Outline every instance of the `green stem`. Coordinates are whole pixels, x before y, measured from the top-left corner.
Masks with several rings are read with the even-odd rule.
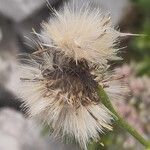
[[[102,103],[117,117],[114,117],[120,127],[124,128],[126,130],[135,138],[143,145],[147,148],[150,148],[150,142],[145,139],[132,127],[120,116],[114,108],[112,104],[109,99],[109,98],[106,93],[102,87],[102,86],[99,85],[98,90],[97,92],[99,96]]]

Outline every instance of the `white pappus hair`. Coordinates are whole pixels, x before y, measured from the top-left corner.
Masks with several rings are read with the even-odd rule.
[[[120,36],[131,35],[127,33],[121,33],[114,29],[114,25],[112,25],[111,18],[110,14],[103,15],[99,8],[93,8],[90,3],[83,1],[80,6],[76,3],[71,5],[66,3],[63,8],[59,11],[54,10],[54,17],[47,22],[43,23],[43,30],[40,36],[43,45],[49,48],[54,48],[58,50],[69,57],[73,58],[77,61],[81,59],[84,59],[92,63],[101,65],[106,64],[108,60],[112,60],[121,59],[116,55],[119,50],[119,46],[117,49],[116,47],[119,41],[118,40]]]
[[[29,109],[28,110],[27,114],[31,117],[39,119],[52,127],[54,131],[53,131],[52,135],[55,137],[61,136],[62,138],[68,135],[75,138],[79,143],[82,148],[87,149],[86,144],[91,140],[97,141],[100,137],[100,133],[104,133],[105,130],[112,130],[111,124],[111,120],[113,119],[111,112],[101,103],[95,92],[92,88],[95,88],[92,82],[88,84],[88,78],[85,74],[81,75],[78,71],[72,72],[64,71],[63,65],[55,68],[53,63],[52,58],[49,54],[44,52],[40,59],[40,63],[30,56],[30,58],[23,59],[24,63],[19,65],[19,72],[20,82],[18,85],[18,90],[24,102],[24,106]],[[94,78],[95,82],[102,85],[111,99],[118,99],[123,96],[126,91],[121,85],[119,87],[118,81],[114,79],[107,75],[101,73]],[[63,60],[60,58],[58,63],[62,64]],[[85,78],[86,82],[81,78]],[[44,74],[45,70],[47,75]],[[60,75],[61,71],[63,73]],[[77,74],[77,76],[74,75]]]
[[[118,49],[113,48],[116,44],[118,37],[125,35],[120,33],[113,28],[111,24],[111,18],[107,15],[103,17],[99,9],[91,9],[89,4],[85,4],[79,8],[74,7],[72,8],[66,4],[62,10],[58,12],[54,10],[54,14],[55,16],[43,25],[43,30],[41,34],[35,33],[39,38],[40,47],[35,53],[25,56],[25,58],[20,58],[21,62],[18,69],[20,79],[20,83],[18,85],[18,90],[24,102],[24,106],[28,108],[28,115],[31,117],[38,118],[50,125],[53,129],[52,135],[64,137],[66,135],[74,137],[82,148],[87,149],[87,143],[91,140],[99,140],[99,134],[104,132],[106,129],[110,130],[112,129],[111,125],[112,115],[110,111],[102,104],[97,94],[97,85],[101,84],[107,92],[109,97],[113,99],[118,98],[125,92],[122,87],[118,85],[117,80],[110,75],[106,78],[105,73],[100,72],[104,65],[107,66],[107,61],[118,58],[116,55]]]

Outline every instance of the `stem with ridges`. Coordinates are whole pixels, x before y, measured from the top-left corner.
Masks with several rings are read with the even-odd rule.
[[[120,116],[114,108],[112,104],[109,99],[109,98],[106,93],[102,87],[102,86],[99,85],[98,88],[97,92],[99,97],[100,97],[101,102],[105,105],[106,108],[107,106],[107,110],[108,109],[117,117],[114,117],[114,118],[119,126],[125,129],[126,130],[135,138],[143,145],[147,148],[150,148],[150,142],[145,139],[132,127]]]

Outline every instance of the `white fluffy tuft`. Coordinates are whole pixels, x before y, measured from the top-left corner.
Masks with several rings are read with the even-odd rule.
[[[102,15],[100,10],[97,8],[93,9],[88,2],[88,4],[83,3],[81,6],[71,6],[66,4],[62,10],[58,11],[54,10],[54,17],[47,22],[43,24],[43,30],[42,35],[39,37],[42,38],[43,44],[44,45],[51,48],[54,48],[60,51],[65,55],[74,59],[77,61],[81,59],[84,59],[92,63],[101,65],[102,64],[106,64],[107,60],[111,60],[118,59],[116,55],[119,49],[115,48],[117,44],[119,35],[120,36],[124,36],[127,34],[122,34],[114,29],[114,28],[111,22],[111,18],[109,14],[105,15]]]
[[[54,130],[52,135],[55,137],[62,136],[62,139],[66,135],[73,137],[77,140],[82,148],[87,149],[87,144],[91,139],[95,140],[95,141],[99,139],[99,134],[104,133],[105,129],[112,130],[112,127],[110,126],[112,118],[111,113],[100,103],[96,104],[92,104],[85,106],[81,105],[77,108],[73,106],[72,99],[68,99],[70,91],[61,94],[61,89],[52,90],[48,91],[49,94],[45,96],[45,93],[47,93],[47,89],[45,84],[45,80],[40,72],[42,72],[38,63],[37,63],[32,60],[26,60],[26,64],[20,64],[18,69],[19,73],[19,76],[21,80],[16,90],[18,91],[24,102],[24,106],[28,108],[27,114],[31,117],[40,119],[51,126]],[[51,66],[50,58],[46,60],[48,55],[44,55],[45,65],[50,64],[47,66]]]
[[[38,63],[37,63],[32,60],[27,60],[27,64],[21,64],[19,67],[19,75],[22,80],[19,85],[18,91],[20,92],[20,96],[24,99],[24,105],[28,107],[28,115],[31,117],[40,119],[46,123],[48,123],[54,129],[53,136],[56,137],[61,135],[63,137],[66,135],[73,137],[77,140],[82,148],[87,149],[86,145],[91,139],[95,140],[95,141],[99,139],[99,133],[104,133],[105,129],[112,130],[112,127],[110,126],[112,118],[111,114],[100,102],[96,104],[92,104],[85,106],[81,105],[77,109],[72,102],[72,99],[69,99],[69,95],[71,91],[66,91],[68,92],[62,94],[61,89],[49,90],[47,93],[46,82],[43,76],[42,77],[42,72]],[[114,77],[104,73],[100,73],[96,80],[102,85],[108,94],[109,98],[115,100],[122,99],[123,95],[127,92],[124,87],[118,84],[120,82],[112,78]],[[46,69],[48,65],[51,69],[51,59],[49,55],[44,55],[45,65]],[[76,99],[76,101],[80,101],[80,99]]]
[[[19,65],[19,72],[20,82],[18,90],[20,93],[24,101],[24,105],[28,107],[28,113],[31,117],[35,117],[39,118],[50,125],[54,129],[53,134],[55,136],[61,135],[63,137],[66,135],[73,136],[79,143],[82,148],[87,149],[86,143],[92,140],[98,140],[99,136],[99,133],[103,133],[105,129],[111,130],[113,128],[110,126],[112,118],[111,112],[104,107],[97,97],[97,93],[93,89],[98,83],[103,86],[111,99],[121,99],[124,92],[124,88],[118,85],[117,79],[113,79],[113,76],[105,76],[105,73],[100,73],[100,68],[107,65],[107,60],[118,59],[116,55],[118,49],[114,48],[119,36],[126,36],[115,30],[111,24],[111,19],[109,15],[102,16],[99,9],[94,9],[92,10],[89,4],[80,6],[71,8],[68,4],[64,6],[63,10],[58,12],[54,10],[55,17],[51,19],[46,23],[44,23],[42,35],[35,33],[40,39],[41,53],[31,55],[41,56],[37,61],[33,58],[21,60],[25,63]],[[85,81],[86,77],[91,80],[91,84]],[[45,47],[47,47],[47,52],[45,52]],[[91,96],[89,93],[90,90]]]

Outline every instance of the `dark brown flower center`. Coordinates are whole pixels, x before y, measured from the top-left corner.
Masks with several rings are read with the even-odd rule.
[[[53,70],[45,69],[42,73],[43,77],[47,80],[46,85],[46,86],[48,90],[52,90],[61,89],[61,93],[59,94],[63,94],[68,93],[68,99],[70,99],[76,105],[80,104],[84,105],[84,106],[89,104],[90,103],[97,103],[99,100],[96,93],[97,85],[96,81],[94,80],[94,76],[90,73],[90,69],[87,62],[85,60],[81,60],[77,62],[73,61],[75,60],[71,60],[67,63],[63,63],[58,65],[59,64],[55,61],[54,69]]]

